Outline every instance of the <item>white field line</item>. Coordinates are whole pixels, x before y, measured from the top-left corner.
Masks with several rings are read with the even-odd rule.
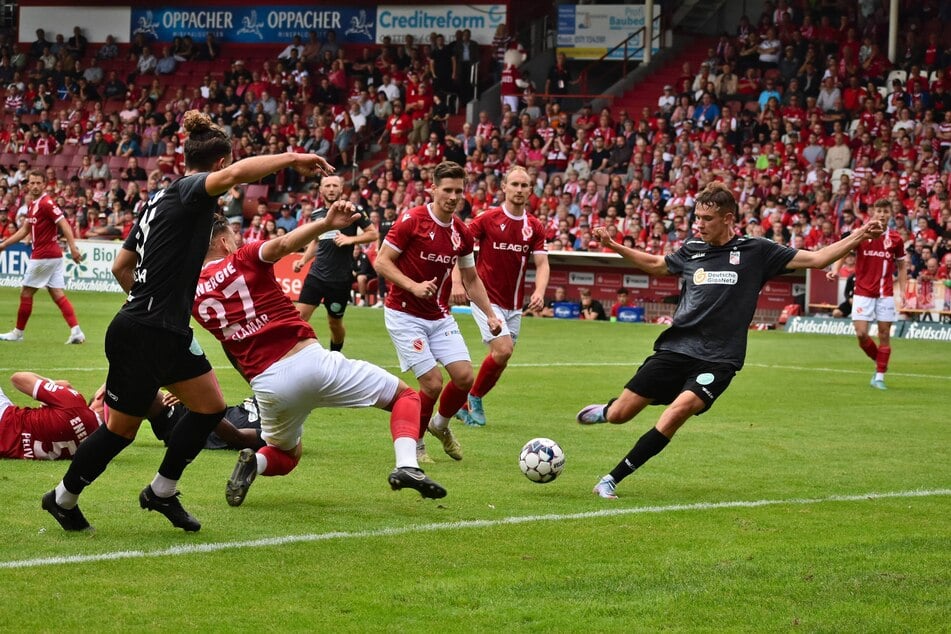
[[[770,500],[733,501],[606,509],[579,513],[517,516],[493,520],[474,520],[425,524],[360,531],[338,531],[325,533],[294,535],[239,541],[181,545],[152,551],[132,550],[85,555],[58,556],[0,562],[0,569],[18,569],[130,559],[156,558],[187,555],[251,548],[276,547],[291,544],[349,539],[362,539],[444,531],[452,531],[544,522],[558,522],[644,514],[656,514],[686,511],[713,511],[723,509],[750,508],[790,505],[810,505],[839,502],[855,502],[886,499],[946,496],[951,495],[951,489],[931,489],[845,495],[833,495],[822,498],[801,498]]]
[[[510,363],[507,367],[518,368],[547,368],[570,367],[630,367],[632,370],[639,366],[639,362],[554,362],[550,363]],[[833,373],[841,374],[868,375],[869,370],[857,370],[773,364],[747,363],[745,367],[752,367],[781,370]],[[101,372],[104,377],[109,367],[85,367],[68,367],[46,368],[40,370],[45,373]],[[951,374],[945,375],[936,375],[916,373],[889,372],[887,376],[926,379],[951,380]],[[0,367],[0,373],[16,372],[23,369],[18,367]],[[385,369],[399,371],[399,365],[379,365]],[[214,366],[214,370],[232,370],[230,366]]]

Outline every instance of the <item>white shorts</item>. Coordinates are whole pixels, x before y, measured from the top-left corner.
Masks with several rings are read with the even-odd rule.
[[[862,321],[871,322],[875,321],[888,322],[892,323],[896,321],[897,315],[894,297],[884,297],[874,298],[855,295],[853,298],[853,306],[851,316],[853,321]]]
[[[440,364],[444,366],[457,361],[472,361],[457,323],[451,315],[435,321],[415,317],[401,311],[384,308],[385,324],[389,334],[396,348],[402,371],[412,370],[417,378]]]
[[[484,343],[488,343],[497,338],[504,336],[510,336],[514,342],[517,340],[520,329],[522,314],[522,310],[512,310],[504,309],[497,305],[493,304],[491,305],[496,317],[502,322],[502,329],[498,335],[492,335],[488,325],[488,317],[474,303],[470,304],[472,315],[479,328]]]
[[[325,407],[347,408],[373,406],[383,408],[393,401],[400,383],[399,378],[368,362],[348,359],[339,352],[331,352],[315,343],[284,359],[279,360],[251,381],[251,387],[258,401],[263,440],[288,452],[300,442],[304,423],[313,409]]]
[[[53,258],[49,259],[29,259],[23,280],[22,286],[33,288],[44,288],[65,289],[65,263],[63,258]]]

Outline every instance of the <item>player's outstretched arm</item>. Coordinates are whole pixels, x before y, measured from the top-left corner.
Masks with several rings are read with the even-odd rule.
[[[880,222],[874,220],[864,224],[861,228],[850,233],[847,237],[816,251],[799,250],[792,259],[787,266],[791,269],[821,269],[844,257],[864,240],[875,238],[883,234],[884,228]]]
[[[651,254],[622,245],[611,239],[604,227],[598,227],[594,229],[593,236],[605,247],[609,248],[630,262],[636,267],[651,276],[660,276],[670,274],[664,257]]]
[[[314,241],[320,234],[329,230],[342,228],[357,220],[361,215],[355,211],[354,205],[348,201],[339,200],[332,204],[325,217],[298,227],[285,235],[266,241],[261,250],[261,257],[268,262],[274,262],[287,255],[295,253]]]
[[[210,196],[222,195],[235,185],[243,183],[252,183],[266,176],[287,168],[293,168],[305,177],[312,176],[318,173],[324,175],[332,174],[335,170],[325,159],[315,154],[305,154],[290,152],[286,152],[282,154],[258,156],[243,159],[223,169],[208,174],[205,184],[205,190]]]

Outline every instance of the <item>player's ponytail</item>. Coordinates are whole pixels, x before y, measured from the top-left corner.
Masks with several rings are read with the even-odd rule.
[[[231,154],[232,150],[231,140],[228,134],[220,127],[212,122],[209,116],[196,110],[190,110],[184,114],[182,125],[188,136],[184,145],[184,152],[186,168],[201,171],[209,171],[213,169],[216,162],[222,158]]]

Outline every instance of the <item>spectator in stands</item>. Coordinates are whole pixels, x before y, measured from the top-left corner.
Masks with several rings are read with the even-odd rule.
[[[605,321],[608,319],[602,304],[597,300],[592,299],[590,288],[580,288],[581,319]]]
[[[212,32],[208,32],[201,46],[197,47],[195,52],[194,59],[205,61],[213,61],[217,59],[220,54],[220,46]]]
[[[105,42],[99,49],[96,54],[96,58],[100,60],[112,60],[117,58],[119,52],[117,43],[115,37],[111,34],[106,36]]]
[[[127,182],[134,181],[145,181],[147,177],[145,170],[139,165],[136,156],[130,156],[128,159],[127,166],[122,171],[122,180]]]
[[[152,74],[156,70],[157,59],[148,46],[144,46],[141,53],[138,57],[136,64],[136,72],[140,75]]]
[[[471,33],[470,29],[464,29],[454,44],[455,69],[454,80],[459,88],[460,94],[463,102],[467,102],[473,95],[473,87],[471,75],[472,69],[480,60],[479,44],[471,39]]]
[[[545,305],[538,314],[538,316],[550,318],[554,317],[554,305],[557,303],[562,303],[567,301],[567,296],[564,287],[560,286],[553,287],[553,298],[545,300]],[[523,315],[530,315],[529,311],[523,311]],[[562,249],[554,249],[559,251]]]
[[[162,47],[162,57],[155,63],[155,73],[159,75],[169,75],[174,73],[178,65],[179,61],[173,53],[172,48],[167,45]]]

